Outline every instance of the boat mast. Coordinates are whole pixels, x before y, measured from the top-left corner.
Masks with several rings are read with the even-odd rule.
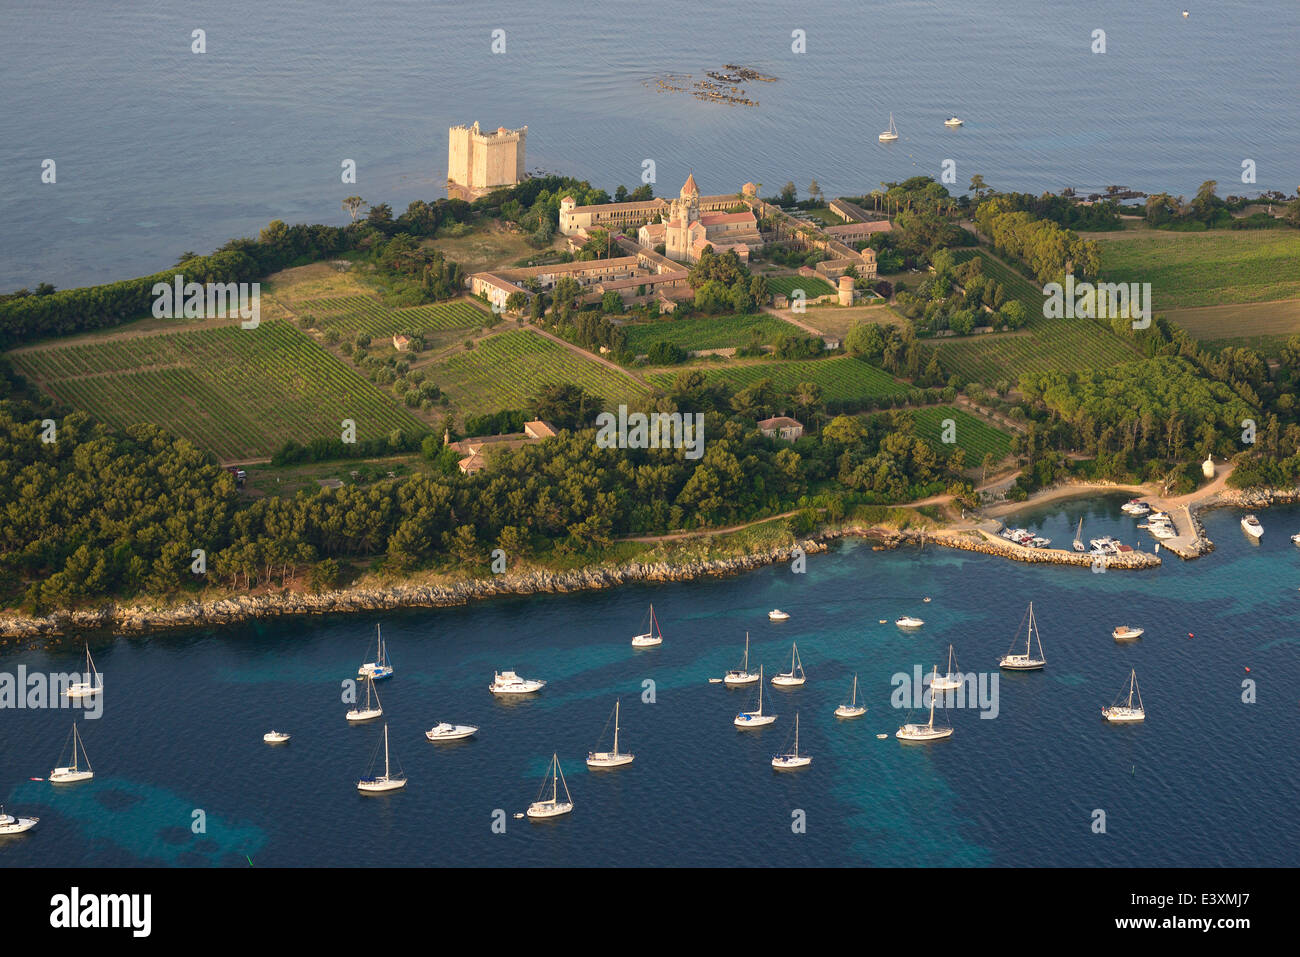
[[[616,699],[615,727],[614,732],[614,746],[613,751],[614,755],[618,755],[618,738],[619,706],[619,701]]]
[[[386,723],[384,726],[384,738],[385,760],[385,773],[384,778],[386,782],[389,778],[390,771],[389,766],[388,730]]]
[[[856,697],[857,675],[855,674],[853,682],[852,692],[851,697],[851,707],[856,707]]]
[[[748,661],[749,639],[749,634],[747,631],[746,636],[746,645],[742,670],[746,674],[748,674]]]
[[[796,758],[798,754],[799,720],[799,714],[796,712],[796,721],[794,745],[794,755]]]
[[[932,674],[931,693],[931,703],[929,723],[928,726],[931,731],[933,731],[934,708],[935,702],[935,693],[933,687],[933,682],[934,678],[937,673],[937,666],[934,666]]]
[[[551,804],[554,805],[557,803],[558,791],[558,754],[553,752],[553,796]],[[566,786],[566,794],[567,792],[567,784]]]
[[[757,714],[761,716],[762,714],[762,699],[763,689],[762,670],[762,666],[760,663],[760,675],[759,690]]]

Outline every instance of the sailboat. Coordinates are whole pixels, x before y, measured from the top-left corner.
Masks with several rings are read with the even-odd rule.
[[[65,690],[65,696],[71,699],[78,699],[91,696],[103,690],[102,677],[95,668],[87,642],[86,647],[86,681],[73,683]]]
[[[878,138],[880,142],[892,142],[900,139],[895,125],[893,116],[891,111],[890,115],[889,128],[887,131],[880,133]]]
[[[760,680],[760,675],[756,675],[748,671],[749,641],[749,636],[746,632],[746,641],[745,652],[741,667],[727,672],[722,679],[725,684],[732,687],[748,685]]]
[[[4,812],[3,805],[0,805],[0,836],[22,833],[34,827],[41,820],[35,817],[29,818],[15,817]]]
[[[383,640],[379,625],[377,623],[377,651],[375,660],[361,665],[358,670],[357,677],[378,680],[389,678],[394,674],[394,669],[387,657],[385,644]]]
[[[959,671],[954,670],[955,658],[953,645],[950,644],[950,651],[947,673],[942,677],[936,677],[932,682],[931,686],[934,691],[941,691],[956,690],[962,686],[962,677]]]
[[[365,678],[366,694],[366,704],[364,708],[353,708],[346,713],[346,721],[353,723],[358,723],[372,720],[382,715],[382,707],[376,690],[374,690],[374,705],[370,704],[373,686],[373,679]]]
[[[631,640],[632,646],[638,648],[656,647],[662,644],[663,636],[651,603],[649,610],[649,628],[645,633],[634,636]]]
[[[364,793],[381,793],[400,789],[406,787],[407,779],[403,773],[392,775],[390,769],[388,730],[386,722],[383,729],[384,761],[384,775],[377,777],[366,777],[361,779],[357,785],[358,790]]]
[[[812,757],[805,755],[799,755],[798,750],[799,716],[797,712],[794,733],[794,746],[791,752],[773,756],[771,763],[774,770],[793,770],[807,766],[811,763]]]
[[[1145,714],[1136,680],[1135,670],[1132,670],[1127,698],[1124,705],[1119,704],[1120,699],[1125,697],[1122,689],[1113,706],[1102,709],[1102,714],[1105,720],[1112,722],[1137,722],[1144,721]],[[1138,701],[1136,709],[1133,705],[1133,699],[1136,694]]]
[[[777,687],[800,687],[807,681],[797,650],[797,644],[792,644],[792,661],[791,670],[787,673],[782,673],[774,676],[770,683]]]
[[[1074,551],[1081,553],[1085,551],[1084,543],[1081,537],[1082,531],[1083,518],[1081,517],[1079,521],[1078,528],[1073,543],[1072,543]]]
[[[763,713],[762,704],[762,666],[760,665],[758,696],[758,702],[757,709],[753,712],[740,712],[732,722],[738,729],[750,729],[765,726],[774,722],[777,716]]]
[[[57,767],[52,770],[48,779],[51,783],[60,784],[68,784],[92,779],[94,774],[84,748],[84,743],[80,738],[76,723],[74,722],[71,734],[72,746],[72,765],[67,767]],[[85,757],[86,768],[81,769],[78,755],[79,745],[81,754]]]
[[[1046,663],[1042,651],[1033,611],[1032,602],[1030,602],[1027,614],[1028,627],[1026,633],[1026,651],[1022,654],[1009,652],[999,660],[1000,667],[1009,670],[1018,670],[1022,671],[1042,669]],[[1031,646],[1036,640],[1038,644],[1038,656],[1034,657],[1031,653]],[[1014,638],[1012,648],[1017,644]]]
[[[614,726],[613,750],[609,752],[590,752],[586,760],[587,766],[591,768],[613,768],[630,764],[634,759],[634,755],[627,753],[619,753],[618,748],[619,718],[619,703],[616,699],[616,706],[613,714]]]
[[[906,724],[899,728],[894,737],[901,741],[934,741],[952,736],[952,728],[935,728],[934,723],[934,679],[938,677],[939,667],[935,666],[934,672],[930,677],[930,721],[926,724]]]
[[[868,709],[864,706],[856,706],[856,691],[858,682],[856,673],[855,672],[851,694],[851,701],[848,705],[842,704],[835,709],[835,716],[841,718],[854,718],[862,716]]]
[[[530,805],[526,812],[528,817],[535,820],[552,818],[572,812],[574,806],[569,793],[558,762],[558,755],[553,753],[553,759],[548,770],[553,782],[552,797],[548,800],[541,800],[541,794],[544,790],[544,780],[537,800]],[[566,797],[564,802],[558,801],[558,784],[564,785]]]

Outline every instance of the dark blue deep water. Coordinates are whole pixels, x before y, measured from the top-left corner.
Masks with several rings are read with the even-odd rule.
[[[1294,797],[1300,790],[1294,743],[1300,735],[1299,550],[1286,539],[1300,528],[1300,509],[1263,512],[1264,541],[1252,546],[1230,510],[1206,516],[1214,554],[1136,574],[1026,565],[935,547],[878,552],[858,541],[809,558],[804,576],[779,565],[735,578],[574,595],[495,601],[461,608],[260,623],[223,630],[96,641],[91,645],[107,686],[103,718],[81,723],[96,778],[61,790],[44,781],[70,729],[70,710],[0,710],[0,794],[9,811],[42,817],[35,831],[0,841],[0,867],[56,865],[521,865],[1246,866],[1299,864]],[[890,706],[890,675],[943,664],[951,642],[962,670],[995,670],[1032,598],[1049,664],[1044,672],[1001,676],[997,718],[953,709],[954,737],[926,746],[903,746],[891,736],[906,714]],[[411,779],[404,793],[363,798],[354,787],[369,765],[381,726],[348,727],[340,689],[364,655],[380,620],[399,673],[380,687],[395,756]],[[764,695],[778,722],[759,733],[738,733],[730,719],[752,696],[705,680],[739,663],[746,629],[768,674],[788,666],[791,640],[797,640],[810,681],[802,690]],[[1082,514],[1086,533],[1136,539],[1133,524],[1109,498],[1065,502],[1014,518],[1066,543]],[[558,752],[577,810],[548,825],[513,819],[535,797],[552,750]],[[81,651],[73,640],[47,651],[11,641],[0,647],[0,672],[76,669]],[[623,701],[623,747],[638,755],[632,767],[600,775],[584,769],[617,696]],[[1125,683],[1136,667],[1149,718],[1143,726],[1106,726],[1098,715]],[[513,668],[551,683],[532,700],[504,704],[486,691],[494,669]],[[767,762],[787,742],[797,710],[810,769],[779,776]],[[421,734],[440,719],[479,725],[479,738],[456,746],[433,746]],[[634,652],[629,644],[652,600],[667,638],[658,650]],[[831,716],[857,671],[868,714],[847,724]],[[1116,645],[1109,630],[1123,621],[1148,629],[1136,644]],[[891,624],[905,612],[926,618],[926,628],[908,636]],[[268,748],[260,736],[272,727],[294,733],[288,746]],[[1242,703],[1244,678],[1257,682],[1257,703]],[[1090,830],[1094,808],[1106,812],[1106,834]],[[506,812],[506,833],[492,833],[493,810]],[[772,606],[792,613],[786,624],[767,622]],[[205,812],[206,834],[190,830],[196,808]],[[795,810],[806,814],[806,834],[790,829]],[[641,702],[645,681],[654,681],[655,704]]]

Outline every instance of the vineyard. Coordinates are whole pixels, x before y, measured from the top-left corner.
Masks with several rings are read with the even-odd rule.
[[[527,409],[531,398],[541,386],[553,383],[573,383],[602,398],[607,405],[633,401],[646,391],[639,383],[592,360],[585,359],[553,341],[528,331],[512,330],[480,340],[473,349],[458,353],[427,368],[430,378],[444,389],[460,413],[469,415],[489,413],[505,409]]]
[[[102,339],[92,344],[46,348],[10,354],[15,366],[58,398],[119,429],[141,422],[155,423],[215,453],[222,461],[241,461],[268,456],[289,439],[305,442],[320,437],[339,438],[343,418],[355,420],[357,440],[385,436],[395,429],[411,434],[428,428],[401,409],[393,400],[288,323],[265,320],[253,331],[235,325],[154,335]]]
[[[800,276],[765,276],[768,289],[773,295],[782,295],[789,298],[795,288],[803,289],[807,299],[814,299],[820,296],[834,294],[837,289],[821,278]]]
[[[913,412],[917,434],[937,445],[942,443],[945,419],[953,420],[956,445],[966,451],[966,465],[971,466],[978,465],[986,454],[991,453],[997,462],[1011,453],[1011,436],[963,410],[950,406],[931,406],[917,409]]]
[[[953,260],[960,264],[978,256],[982,261],[982,274],[1003,285],[1008,298],[1018,300],[1025,306],[1031,326],[1038,320],[1042,321],[1044,295],[1040,289],[1026,277],[1010,268],[999,260],[972,249],[953,249]]]
[[[362,332],[376,339],[389,338],[402,331],[411,330],[418,334],[434,331],[461,329],[475,329],[490,323],[496,318],[486,310],[462,299],[449,302],[393,309],[367,296],[361,295],[300,301],[293,306],[298,315],[312,320],[315,328],[322,331],[335,330],[345,337]]]
[[[636,355],[646,354],[652,346],[659,342],[667,342],[687,351],[714,349],[747,345],[753,330],[760,332],[762,344],[774,344],[782,335],[803,334],[801,329],[768,314],[755,314],[627,324],[624,328],[628,336],[628,348]]]
[[[718,367],[698,367],[710,382],[724,381],[734,390],[739,390],[763,379],[769,379],[778,391],[790,393],[801,382],[813,382],[820,386],[825,401],[850,401],[907,393],[910,387],[896,381],[882,370],[852,357],[838,356],[826,359],[798,360],[734,364]],[[667,371],[647,375],[650,382],[666,392],[671,389],[679,371]]]

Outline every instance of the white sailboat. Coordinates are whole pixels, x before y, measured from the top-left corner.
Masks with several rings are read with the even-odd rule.
[[[834,712],[836,717],[843,718],[854,718],[862,716],[868,709],[864,706],[856,706],[856,691],[858,683],[856,672],[853,679],[850,704],[840,704]]]
[[[377,624],[377,647],[375,660],[361,665],[358,670],[357,677],[378,680],[389,678],[394,674],[394,670],[387,656],[385,644],[383,640],[379,624]]]
[[[529,807],[526,813],[529,818],[534,820],[554,818],[572,812],[574,806],[558,762],[558,755],[553,753],[553,758],[547,774],[553,779],[552,798],[542,801],[541,796],[544,790],[545,778],[537,799]],[[558,801],[558,784],[563,784],[566,796],[565,801]]]
[[[589,768],[603,769],[619,767],[632,763],[634,755],[627,753],[619,753],[618,748],[619,720],[619,701],[616,700],[616,704],[613,715],[614,727],[613,750],[608,752],[590,752],[585,762]]]
[[[807,766],[811,763],[812,757],[805,755],[800,755],[798,746],[799,728],[799,716],[796,712],[793,750],[787,753],[774,755],[771,761],[772,766],[775,770],[782,771],[793,770]]]
[[[732,722],[737,728],[747,730],[769,725],[775,721],[777,716],[772,714],[764,714],[762,707],[762,696],[763,692],[762,679],[762,667],[760,664],[760,672],[758,678],[758,700],[757,709],[753,712],[740,712]]]
[[[1078,526],[1075,537],[1072,544],[1073,550],[1081,553],[1085,551],[1084,543],[1081,537],[1082,531],[1083,518],[1081,516]]]
[[[65,696],[71,699],[78,699],[92,696],[103,690],[102,677],[95,668],[87,642],[86,647],[86,681],[73,683],[64,692]]]
[[[384,774],[378,777],[370,776],[360,779],[357,784],[358,790],[364,793],[381,793],[400,789],[406,786],[407,780],[403,772],[393,776],[390,770],[388,728],[385,722],[383,730],[384,764]]]
[[[1000,659],[1000,667],[1009,670],[1018,670],[1022,671],[1042,669],[1046,664],[1041,647],[1041,642],[1036,625],[1032,604],[1030,601],[1027,616],[1028,626],[1026,630],[1026,651],[1022,654],[1009,652]],[[1038,654],[1035,658],[1031,652],[1031,646],[1036,640],[1038,644]],[[1017,642],[1014,637],[1012,647],[1016,646]]]
[[[1127,697],[1123,706],[1118,702],[1125,697],[1123,689],[1111,707],[1101,709],[1104,719],[1111,722],[1140,722],[1145,720],[1145,714],[1136,680],[1135,670],[1132,670]],[[1137,706],[1133,707],[1133,697],[1137,695]]]
[[[962,677],[959,670],[954,670],[955,661],[954,648],[950,643],[950,651],[947,671],[944,676],[936,677],[932,682],[931,686],[934,691],[941,691],[956,690],[962,686]]]
[[[899,135],[896,128],[893,116],[891,111],[890,115],[889,128],[887,131],[880,133],[878,138],[880,142],[893,142],[899,139]]]
[[[71,766],[53,768],[49,776],[49,782],[57,784],[68,784],[93,779],[94,773],[84,749],[84,742],[80,738],[77,726],[74,721],[71,734],[72,750],[72,762]],[[78,755],[79,747],[81,754],[85,759],[85,768],[80,767],[80,761]]]
[[[634,636],[631,640],[632,647],[639,648],[655,647],[662,644],[663,640],[662,632],[657,621],[652,604],[649,609],[649,627],[645,633]]]
[[[5,813],[3,805],[0,805],[0,836],[22,833],[34,827],[41,819],[34,817],[29,818],[15,817]]]
[[[790,672],[776,675],[770,680],[775,687],[800,687],[807,681],[797,650],[797,644],[792,642],[792,663]]]
[[[925,724],[914,724],[910,723],[902,725],[895,734],[899,740],[910,742],[926,742],[950,737],[954,730],[950,727],[934,727],[935,694],[932,689],[929,722]],[[932,674],[932,688],[934,679],[937,675],[937,665]]]
[[[373,720],[381,716],[383,712],[376,688],[373,690],[373,680],[367,677],[365,681],[366,693],[366,702],[364,708],[355,707],[347,712],[345,716],[347,721],[351,723],[359,723]],[[372,706],[371,700],[373,691],[374,701]]]
[[[760,676],[748,671],[749,641],[749,636],[746,632],[746,641],[744,657],[740,668],[730,670],[724,675],[723,681],[726,685],[732,687],[748,685],[760,680]]]
[[[478,730],[476,726],[457,725],[441,722],[425,733],[426,738],[433,742],[440,742],[460,740],[473,736]]]
[[[502,672],[494,672],[494,680],[488,689],[493,693],[499,695],[516,695],[533,693],[545,686],[546,681],[539,679],[526,679],[519,676],[512,669]]]

